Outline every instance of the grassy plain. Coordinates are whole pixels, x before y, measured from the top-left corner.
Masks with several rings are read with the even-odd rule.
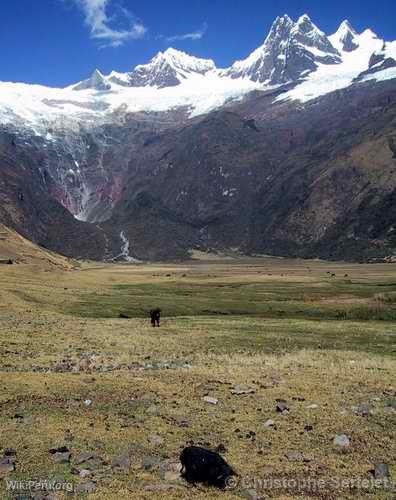
[[[93,499],[148,498],[254,498],[250,485],[264,498],[392,498],[392,492],[382,488],[370,489],[356,487],[358,480],[367,478],[376,463],[389,463],[391,476],[396,479],[395,409],[396,395],[396,264],[365,265],[265,258],[251,259],[215,259],[163,265],[110,265],[90,263],[45,266],[40,263],[0,266],[0,453],[10,447],[17,451],[15,472],[0,475],[0,498],[14,498],[5,488],[9,479],[53,479],[96,488],[88,497]],[[239,472],[239,486],[224,493],[205,487],[189,487],[174,473],[180,450],[190,442],[212,448],[223,445],[225,458]],[[76,472],[76,456],[90,451],[104,461],[100,467],[93,467],[91,476],[83,479]],[[65,445],[71,452],[71,463],[58,464],[47,450]],[[156,305],[164,310],[161,329],[151,329],[146,312]],[[346,434],[350,439],[350,446],[341,449],[333,444],[334,435]],[[324,486],[315,492],[303,483],[305,478],[324,479]],[[278,399],[286,401],[291,412],[282,415],[275,410]],[[356,413],[357,406],[367,403],[371,413],[365,417]],[[116,470],[114,460],[121,457],[128,462],[125,471]],[[290,479],[285,487],[277,487],[273,479]],[[235,394],[235,385],[248,389],[247,394]],[[215,405],[203,401],[205,395],[219,400]],[[255,485],[245,479],[252,476],[259,479]],[[270,419],[275,423],[271,428],[263,425]],[[300,489],[293,487],[293,479],[299,481]],[[269,481],[265,487],[258,482],[263,479]]]

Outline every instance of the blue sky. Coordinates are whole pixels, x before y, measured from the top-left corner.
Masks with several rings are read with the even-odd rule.
[[[145,63],[159,51],[171,46],[201,57],[214,59],[218,67],[226,67],[236,59],[244,58],[263,41],[275,17],[287,13],[294,19],[306,12],[322,30],[329,34],[335,31],[342,20],[347,17],[359,32],[368,26],[381,37],[390,40],[396,40],[396,0],[333,0],[329,1],[313,0],[144,0],[1,0],[0,5],[0,45],[2,49],[2,59],[0,70],[0,81],[19,81],[57,86],[65,86],[85,78],[97,67],[105,73],[115,70],[124,72],[132,69],[136,64]]]

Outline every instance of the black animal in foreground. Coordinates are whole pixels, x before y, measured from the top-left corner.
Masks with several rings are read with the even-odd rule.
[[[182,476],[187,481],[191,483],[204,483],[208,485],[223,489],[227,486],[227,480],[232,476],[238,475],[234,471],[219,454],[201,447],[190,446],[184,449],[180,456],[180,460],[183,467],[182,472]]]
[[[160,327],[161,308],[155,308],[150,311],[151,323],[152,326],[155,327]]]

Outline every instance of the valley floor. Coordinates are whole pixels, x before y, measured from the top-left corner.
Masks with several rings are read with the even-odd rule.
[[[259,259],[197,261],[176,265],[105,265],[89,263],[77,264],[69,270],[20,264],[0,267],[0,498],[14,498],[19,493],[10,487],[26,486],[11,481],[52,480],[64,485],[74,484],[76,498],[108,499],[267,498],[289,499],[302,498],[393,498],[387,486],[396,479],[396,264],[360,265],[263,258]],[[239,474],[236,486],[224,492],[200,486],[191,487],[178,477],[178,460],[181,449],[190,443],[219,449]],[[370,471],[379,463],[389,464],[391,480],[373,482]],[[152,329],[146,312],[157,305],[163,309],[162,328]],[[345,446],[334,444],[334,437],[346,434],[350,442]],[[278,400],[284,400],[290,412],[276,412]],[[1,459],[7,449],[15,468]]]

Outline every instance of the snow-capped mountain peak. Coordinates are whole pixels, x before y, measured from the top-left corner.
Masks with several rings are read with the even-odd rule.
[[[337,51],[332,45],[324,32],[319,29],[312,21],[308,15],[304,13],[297,21],[291,31],[291,35],[303,46],[308,47],[312,47],[322,51],[324,53],[333,54],[337,53]]]
[[[223,73],[234,78],[244,77],[261,83],[280,84],[295,80],[317,68],[318,63],[327,64],[336,64],[341,62],[340,54],[325,35],[311,20],[306,13],[295,22],[287,15],[276,18],[263,45],[251,53],[247,59],[237,62],[228,70]]]
[[[338,29],[334,34],[329,36],[329,39],[333,46],[340,52],[351,52],[357,48],[359,44],[358,41],[358,34],[349,21],[346,18],[340,25]]]
[[[373,39],[377,38],[377,35],[367,28],[360,36],[348,20],[344,20],[340,25],[337,31],[333,34],[328,37],[333,46],[340,52],[351,52],[358,48],[359,44],[362,40]]]
[[[293,29],[295,32],[299,31],[307,34],[309,33],[313,33],[314,35],[318,32],[321,36],[326,35],[315,25],[307,14],[303,14],[305,15],[300,16],[297,21],[294,25]]]
[[[349,21],[349,20],[346,19],[342,21],[337,31],[337,33],[341,36],[342,36],[348,33],[353,33],[351,34],[357,35],[358,34],[354,27],[353,27]]]
[[[138,65],[133,71],[124,73],[113,71],[107,76],[97,69],[85,80],[64,89],[58,89],[35,85],[0,82],[0,123],[10,123],[29,128],[46,137],[47,127],[53,127],[55,122],[59,127],[78,128],[81,122],[96,124],[122,118],[125,113],[146,112],[161,112],[180,108],[192,117],[222,106],[227,102],[241,98],[253,90],[266,90],[272,86],[290,85],[290,89],[278,98],[308,100],[348,86],[364,79],[396,79],[396,42],[385,42],[369,29],[359,35],[348,21],[343,21],[336,33],[328,37],[305,14],[295,22],[287,15],[277,17],[263,43],[245,59],[235,62],[229,69],[217,70],[213,61],[192,56],[173,48],[159,52],[146,64]]]
[[[202,59],[189,55],[173,48],[169,48],[164,52],[160,52],[152,58],[149,64],[139,65],[129,74],[129,85],[136,87],[150,86],[160,88],[178,85],[185,79],[194,74],[204,75],[208,72],[216,69],[214,62],[212,60]]]
[[[105,76],[97,69],[95,69],[92,74],[88,79],[81,82],[74,86],[74,90],[82,90],[91,89],[101,91],[105,91],[110,89],[111,85],[107,81]]]

